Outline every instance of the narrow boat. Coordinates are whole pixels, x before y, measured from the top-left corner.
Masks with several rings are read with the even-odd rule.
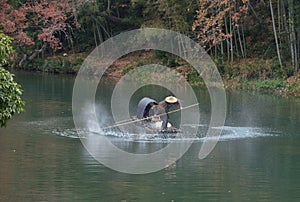
[[[139,102],[137,108],[137,112],[136,117],[133,118],[136,123],[137,126],[144,128],[147,132],[151,133],[155,133],[172,134],[179,133],[182,131],[181,130],[175,127],[169,122],[167,124],[167,129],[162,130],[162,122],[159,115],[149,116],[149,112],[152,106],[158,104],[156,100],[147,97],[143,97]]]

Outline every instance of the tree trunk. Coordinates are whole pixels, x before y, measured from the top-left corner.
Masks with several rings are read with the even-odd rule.
[[[289,0],[288,2],[289,18],[289,33],[290,37],[289,42],[290,40],[291,57],[292,63],[294,69],[294,73],[296,76],[298,68],[297,53],[297,49],[296,36],[294,22],[296,20],[295,17],[293,9],[294,9],[293,1]]]
[[[270,0],[269,1],[271,14],[273,27],[274,36],[276,45],[278,60],[280,66],[282,69],[282,64],[280,52],[278,41],[276,30],[276,28],[274,16],[272,4],[272,1]]]
[[[297,42],[295,43],[297,43],[296,47],[297,53],[297,68],[296,66],[297,69],[297,73],[299,69],[299,65],[300,53],[300,32],[296,32],[296,36]]]
[[[293,16],[292,11],[293,7],[291,1],[289,0],[288,3],[288,11],[289,15],[288,19],[289,25],[289,40],[291,55],[292,62],[292,66],[295,67],[295,61],[294,46],[293,29]]]
[[[33,54],[29,57],[28,58],[29,61],[31,61],[37,56],[38,56],[39,53],[43,52],[47,45],[46,44],[45,42],[42,47],[41,48],[41,49],[34,51]]]
[[[99,42],[99,44],[103,43],[103,39],[102,34],[99,28],[99,26],[96,26],[98,36]]]
[[[23,54],[23,56],[21,60],[19,61],[18,66],[20,68],[22,68],[25,61],[31,61],[36,58],[39,54],[44,52],[44,51],[47,46],[46,42],[39,50],[35,50],[28,58],[27,54]]]
[[[247,56],[247,51],[246,42],[244,30],[244,26],[242,24],[242,31],[243,41],[244,53],[245,59]]]
[[[243,58],[245,58],[243,45],[240,32],[239,30],[239,26],[237,29],[238,34],[237,32],[238,35],[239,43],[241,51],[242,57]]]
[[[262,21],[258,16],[253,7],[250,3],[250,1],[248,1],[248,5],[250,9],[253,13],[255,17],[261,25]]]
[[[239,48],[237,47],[239,47],[237,38],[238,38],[236,31],[237,30],[233,30],[234,40],[234,46],[236,50],[236,54],[239,60],[240,58]]]
[[[223,58],[224,54],[224,49],[223,40],[220,45],[221,47],[220,46],[221,50],[221,55]]]
[[[234,60],[233,53],[233,37],[232,26],[232,22],[230,14],[229,16],[229,31],[231,35],[230,40],[230,59],[231,57],[230,62],[232,66],[233,64],[233,58]]]
[[[281,27],[281,13],[280,15],[281,5],[280,7],[281,3],[280,5],[280,0],[277,0],[277,13],[278,17],[277,15],[278,21],[278,29],[279,37],[280,39]]]
[[[111,2],[112,1],[108,0],[107,8],[107,12],[110,12],[110,8]]]
[[[228,38],[226,38],[227,53],[227,62],[231,61],[230,60],[230,46]],[[226,35],[230,34],[228,32],[228,25],[227,20],[225,15],[224,19],[225,29],[225,30]]]
[[[92,27],[93,25],[93,32],[94,38],[95,46],[98,47],[98,44],[96,30],[97,22],[94,21]],[[96,51],[97,49],[97,55],[100,56],[99,50],[97,47]]]
[[[24,62],[26,61],[27,57],[26,53],[25,55],[24,53],[23,56],[21,60],[19,61],[18,66],[19,67],[21,68],[22,67]]]

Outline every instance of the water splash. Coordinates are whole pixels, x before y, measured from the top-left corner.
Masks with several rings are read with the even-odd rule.
[[[87,120],[86,123],[86,127],[88,131],[91,131],[97,133],[103,133],[103,130],[100,128],[103,126],[109,124],[110,117],[105,109],[105,107],[102,107],[102,104],[98,104],[94,105],[90,103],[87,103],[85,106],[85,110],[82,110],[82,112],[81,116],[83,120]],[[98,115],[99,115],[98,117],[94,117],[96,113]]]
[[[56,129],[52,131],[52,134],[63,137],[72,138],[76,139],[79,138],[77,131],[74,129],[62,129],[64,130],[58,129]]]
[[[65,127],[70,125],[70,118],[66,118],[54,119],[50,119],[37,121],[25,122],[24,124],[39,131],[44,134],[48,134],[50,133],[59,136],[69,138],[79,138],[79,134],[83,132],[92,135],[103,135],[118,141],[148,142],[166,142],[173,141],[192,140],[201,142],[208,138],[213,139],[213,137],[205,137],[208,125],[202,124],[186,125],[182,125],[183,129],[186,127],[198,128],[198,133],[197,137],[185,137],[180,134],[139,134],[125,133],[117,129],[112,129],[104,131],[99,130],[99,125],[94,121],[89,121],[87,127],[88,128],[82,128],[80,132],[73,127]],[[226,126],[225,126],[221,128],[223,130],[219,141],[226,141],[240,139],[266,137],[279,136],[283,134],[279,131],[275,131],[269,128],[253,127]],[[107,120],[102,119],[102,124],[107,124]],[[88,118],[89,113],[86,113],[86,118]],[[103,110],[102,113],[106,113]],[[98,108],[99,112],[101,110]]]
[[[263,137],[274,136],[278,136],[280,133],[278,131],[274,131],[268,128],[250,127],[241,127],[229,126],[225,126],[224,125],[222,134],[220,138],[220,141],[225,141],[234,139],[253,138]]]
[[[109,131],[98,133],[94,131],[88,131],[92,135],[102,135],[123,141],[146,142],[165,142],[172,141],[191,140],[198,141],[202,142],[208,138],[212,139],[215,137],[185,137],[178,134],[137,134],[125,133],[115,130],[109,130]],[[256,138],[260,137],[264,137],[279,136],[281,133],[277,131],[273,131],[267,128],[249,127],[242,127],[224,126],[222,134],[219,140],[222,141],[227,141],[237,139]],[[78,136],[75,129],[67,129],[63,130],[55,130],[51,133],[61,136],[65,137],[78,138]]]

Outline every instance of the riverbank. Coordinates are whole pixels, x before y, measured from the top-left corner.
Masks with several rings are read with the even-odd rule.
[[[229,79],[223,78],[224,85],[227,90],[232,90],[230,91],[239,90],[257,92],[261,93],[272,94],[284,97],[293,97],[300,98],[300,82],[299,75],[297,76],[293,76],[286,79],[278,78],[259,80],[261,79],[255,80],[246,79],[244,80],[240,80],[239,78],[235,78]],[[205,86],[205,84],[203,80],[199,76],[198,78],[192,75],[192,77],[190,74],[188,81],[193,85],[198,85]]]
[[[245,61],[241,63],[230,66],[216,63],[223,79],[226,89],[233,90],[237,90],[254,91],[282,96],[300,97],[300,73],[296,76],[281,78],[277,72],[266,73],[271,68],[265,61],[263,65],[261,60],[255,63],[252,58],[251,62]],[[178,72],[192,85],[206,86],[200,75],[188,64],[179,58],[169,56],[163,53],[155,51],[144,51],[129,54],[115,61],[105,73],[106,76],[117,80],[130,71],[140,66],[151,64],[159,64],[170,67]],[[88,55],[87,53],[69,54],[66,53],[59,56],[48,57],[45,59],[38,59],[26,64],[23,69],[27,71],[33,71],[60,74],[76,74],[80,68],[83,62]]]
[[[294,79],[297,77],[292,77],[286,80],[282,79],[278,79],[256,80],[246,80],[238,82],[234,80],[225,81],[225,84],[227,88],[240,90],[253,91],[263,93],[279,95],[285,97],[295,97],[300,98],[300,85],[299,78],[297,81],[292,79]]]

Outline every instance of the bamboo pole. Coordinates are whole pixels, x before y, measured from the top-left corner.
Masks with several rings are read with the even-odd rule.
[[[103,130],[109,129],[125,125],[127,125],[140,122],[146,120],[159,116],[166,115],[166,114],[170,114],[183,110],[194,107],[199,105],[199,103],[195,103],[197,104],[188,105],[190,106],[183,107],[179,109],[173,110],[167,113],[164,113],[147,117],[140,119],[133,120],[131,119],[121,121],[116,123],[116,124],[109,126],[101,128]]]

